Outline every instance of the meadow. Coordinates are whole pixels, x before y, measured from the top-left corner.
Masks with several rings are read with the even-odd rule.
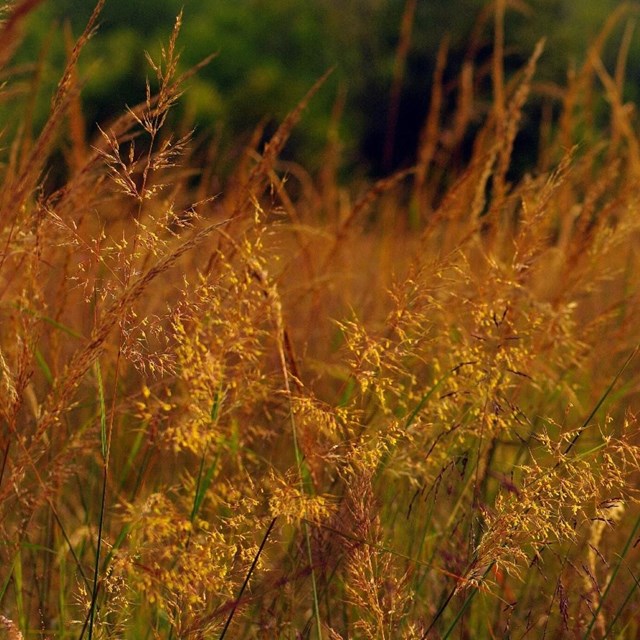
[[[351,639],[636,638],[639,633],[640,506],[639,359],[640,144],[636,108],[622,99],[634,7],[621,3],[563,87],[536,84],[536,63],[545,54],[542,40],[518,72],[504,73],[504,0],[495,2],[488,28],[494,31],[490,65],[466,60],[453,89],[453,109],[444,109],[447,40],[440,46],[416,165],[377,180],[341,180],[340,103],[334,109],[320,170],[314,173],[280,154],[328,76],[321,77],[270,136],[259,126],[223,183],[212,172],[218,150],[213,140],[204,153],[170,117],[197,70],[179,72],[180,15],[158,59],[148,58],[150,83],[140,102],[103,123],[93,138],[83,116],[78,61],[98,22],[102,1],[68,55],[45,125],[34,131],[28,97],[37,88],[15,84],[12,62],[23,21],[37,1],[25,0],[6,7],[0,29],[1,101],[25,99],[21,120],[0,137],[0,635],[11,640],[39,638],[276,638]],[[514,150],[532,95],[550,100],[541,120],[535,166],[522,172]],[[600,55],[614,28],[626,24],[615,68],[607,69]],[[491,82],[491,104],[476,99],[478,82]]]

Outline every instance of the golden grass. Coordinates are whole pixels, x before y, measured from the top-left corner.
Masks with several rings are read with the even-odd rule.
[[[337,184],[335,129],[329,137],[326,163],[318,179],[277,159],[322,78],[287,118],[264,149],[250,148],[221,194],[209,192],[207,168],[192,167],[187,140],[166,132],[166,116],[182,92],[176,49],[180,17],[160,61],[150,61],[159,88],[85,144],[76,76],[77,59],[93,28],[102,4],[73,48],[44,129],[34,141],[20,128],[14,140],[3,140],[0,199],[0,623],[9,638],[353,638],[636,637],[639,443],[635,414],[638,397],[639,158],[632,109],[621,100],[626,38],[613,76],[598,57],[606,34],[593,45],[584,68],[562,90],[559,124],[545,120],[540,167],[513,183],[509,177],[511,157],[542,43],[519,75],[505,78],[502,66],[504,1],[495,10],[496,50],[491,69],[496,97],[464,166],[459,161],[463,134],[476,118],[472,59],[465,63],[457,87],[457,109],[449,118],[442,113],[442,81],[448,46],[442,45],[416,167],[364,187]],[[598,78],[610,107],[611,125],[582,139]],[[18,25],[35,1],[10,7],[0,45],[0,63],[10,61]],[[65,184],[52,190],[45,179],[53,149],[66,148]]]

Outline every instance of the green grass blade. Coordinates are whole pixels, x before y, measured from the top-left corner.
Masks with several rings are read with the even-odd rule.
[[[199,511],[218,465],[220,452],[205,473],[204,470],[207,451],[205,450],[200,461],[193,506],[190,516],[190,521],[193,522]],[[217,423],[220,413],[222,403],[224,396],[220,388],[215,394],[210,413],[210,417],[213,424]]]
[[[45,315],[18,305],[15,306],[22,312],[42,320],[57,329],[69,336],[82,340],[86,339],[83,335]]]
[[[98,528],[98,533],[95,557],[95,566],[93,580],[93,586],[90,607],[88,617],[88,639],[92,640],[99,587],[100,564],[101,546],[103,534],[104,518],[106,506],[107,478],[108,468],[106,463],[103,468],[103,480],[101,500]]]
[[[123,527],[113,543],[110,547],[109,551],[105,557],[103,564],[102,571],[106,572],[107,569],[116,552],[121,546],[125,540],[130,531],[132,527],[131,523],[126,523]]]
[[[22,551],[20,547],[17,552],[14,560],[12,572],[14,587],[16,603],[17,614],[20,628],[25,629],[26,625],[26,618],[24,602],[24,586],[22,567]]]
[[[101,450],[104,463],[103,470],[102,487],[96,548],[95,559],[95,566],[93,580],[93,587],[90,607],[89,611],[88,630],[88,639],[92,640],[99,587],[100,560],[104,522],[105,517],[108,471],[107,418],[103,382],[99,360],[96,359],[94,366],[98,388],[100,416],[101,440]]]
[[[600,599],[598,606],[594,612],[590,623],[583,637],[583,640],[588,640],[591,636],[591,632],[601,610],[611,590],[611,588],[618,574],[624,560],[636,537],[637,533],[640,529],[640,516],[638,516],[634,525],[633,529],[627,539],[624,547],[612,572],[608,583]]]
[[[451,634],[462,616],[474,598],[478,591],[478,588],[473,588],[456,614],[453,620],[442,637],[442,640],[446,640]],[[434,616],[430,624],[422,636],[421,640],[426,640],[437,622],[444,612],[456,593],[456,588],[453,587]],[[483,573],[482,578],[483,580],[493,567],[493,563],[492,562]]]
[[[222,384],[215,394],[210,413],[211,420],[214,424],[217,423],[219,417],[222,404],[224,400],[224,394],[222,391]]]
[[[49,366],[40,350],[36,348],[34,353],[36,361],[46,379],[48,383],[52,385],[54,381],[54,377]]]
[[[138,454],[143,443],[146,432],[147,423],[144,423],[138,432],[133,443],[132,444],[119,480],[119,489],[122,490],[127,479],[133,467],[134,462]]]
[[[190,521],[193,522],[199,511],[218,466],[220,455],[218,454],[203,476],[204,468],[205,455],[204,453],[200,463],[199,472],[194,500],[194,502],[190,516]]]
[[[451,375],[454,371],[450,371],[443,376],[424,394],[407,419],[405,423],[405,429],[412,425],[418,415],[425,405],[434,394],[444,383]]]
[[[11,563],[9,571],[8,570],[6,578],[0,589],[0,602],[1,604],[7,591],[8,587],[11,582],[11,580],[13,573],[13,568],[17,558],[18,552],[15,553],[13,561]]]
[[[603,637],[604,640],[609,636],[613,629],[618,619],[622,613],[626,608],[628,604],[639,585],[639,581],[633,574],[629,569],[629,572],[634,582],[631,588],[625,597],[623,601],[608,626]]]
[[[462,616],[470,605],[472,601],[475,597],[478,592],[478,588],[473,588],[456,614],[453,620],[447,629],[442,637],[442,640],[447,640],[456,627]]]
[[[596,404],[564,451],[565,456],[571,451],[582,434],[588,427],[594,417],[605,401],[611,393],[617,382],[630,363],[637,353],[640,348],[640,344],[634,348],[618,371],[609,385]]]

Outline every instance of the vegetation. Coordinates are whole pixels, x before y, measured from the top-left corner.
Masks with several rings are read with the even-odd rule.
[[[338,127],[341,138],[343,177],[357,172],[380,176],[416,162],[416,133],[425,119],[430,99],[429,79],[433,76],[438,49],[445,34],[449,42],[443,81],[445,110],[454,107],[456,81],[465,62],[474,60],[475,129],[483,119],[492,98],[489,77],[492,42],[492,12],[486,0],[410,0],[354,0],[350,2],[282,0],[146,0],[108,0],[101,15],[99,31],[87,46],[79,63],[79,76],[83,89],[83,109],[88,125],[109,120],[127,104],[136,104],[144,93],[146,71],[145,50],[157,57],[169,25],[184,3],[185,12],[181,35],[181,73],[215,50],[217,59],[189,82],[189,89],[172,113],[172,128],[197,126],[196,143],[206,145],[213,137],[224,153],[219,156],[216,172],[226,176],[249,141],[246,133],[263,120],[271,134],[290,108],[327,69],[335,69],[324,87],[305,112],[305,125],[292,131],[284,155],[301,162],[312,173],[322,164],[324,143],[334,103],[344,104]],[[623,3],[618,0],[579,2],[572,0],[537,0],[533,3],[510,2],[505,17],[505,68],[512,73],[524,65],[541,34],[546,37],[545,53],[536,70],[536,83],[546,90],[534,92],[521,128],[521,138],[534,139],[544,109],[550,109],[568,74],[584,60],[587,43],[594,39],[610,13]],[[87,0],[58,0],[41,4],[30,18],[27,36],[15,60],[26,65],[39,59],[41,88],[35,107],[35,118],[41,126],[48,114],[48,99],[63,68],[73,34],[81,33],[93,7]],[[638,86],[633,80],[640,72],[640,38],[630,38],[625,100],[638,100]],[[601,52],[604,63],[614,68],[619,44],[624,37],[625,21],[614,21],[612,33]],[[518,162],[530,169],[537,159],[525,143],[518,148]],[[23,80],[30,86],[30,73]]]
[[[607,68],[600,57],[611,27],[628,19],[632,5],[621,5],[560,93],[542,122],[536,170],[514,179],[514,148],[544,46],[540,41],[523,67],[512,74],[504,66],[504,0],[493,3],[494,44],[489,73],[494,98],[489,109],[477,104],[473,81],[475,60],[467,60],[444,110],[447,40],[440,46],[416,166],[368,185],[361,177],[345,186],[340,182],[339,108],[329,124],[321,171],[311,174],[280,154],[328,77],[322,75],[267,140],[260,127],[224,184],[214,173],[217,147],[193,155],[189,136],[172,132],[169,115],[198,69],[182,74],[177,62],[181,15],[159,58],[148,57],[151,80],[142,102],[108,121],[88,143],[77,72],[80,54],[94,32],[102,1],[69,54],[45,124],[38,130],[30,119],[34,82],[15,125],[7,124],[2,142],[0,205],[0,625],[7,638],[450,638],[536,637],[627,638],[637,637],[640,439],[636,415],[639,392],[638,260],[640,147],[632,107],[622,99],[628,38],[622,40],[615,68]],[[21,24],[36,0],[6,6],[0,30],[1,100],[16,99],[12,61]]]

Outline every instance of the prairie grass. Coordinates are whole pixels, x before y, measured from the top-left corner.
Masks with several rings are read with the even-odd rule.
[[[33,138],[25,126],[1,142],[0,226],[0,627],[6,638],[593,638],[637,638],[640,438],[636,417],[638,399],[640,143],[632,106],[623,102],[625,39],[616,70],[606,70],[599,57],[611,24],[565,87],[536,87],[535,68],[543,42],[516,76],[503,74],[502,19],[507,3],[495,2],[494,103],[488,108],[476,100],[475,63],[467,60],[456,86],[457,106],[453,113],[442,113],[447,44],[441,46],[417,166],[369,185],[338,183],[339,143],[332,128],[319,176],[278,158],[294,126],[304,126],[304,107],[323,86],[320,78],[262,149],[259,132],[221,191],[211,191],[216,179],[190,155],[189,138],[167,132],[167,117],[189,76],[178,75],[179,16],[160,60],[149,60],[152,80],[142,102],[104,125],[88,144],[76,71],[78,58],[96,23],[102,3],[70,52],[45,127]],[[532,91],[561,115],[543,120],[538,166],[515,180],[511,171],[516,138]],[[10,63],[20,24],[37,1],[8,6],[0,30],[0,62],[7,80],[0,98],[13,99]],[[592,109],[608,108],[609,124],[595,129]],[[462,163],[466,132],[477,129],[472,152]],[[611,21],[626,20],[630,7],[624,4]]]

